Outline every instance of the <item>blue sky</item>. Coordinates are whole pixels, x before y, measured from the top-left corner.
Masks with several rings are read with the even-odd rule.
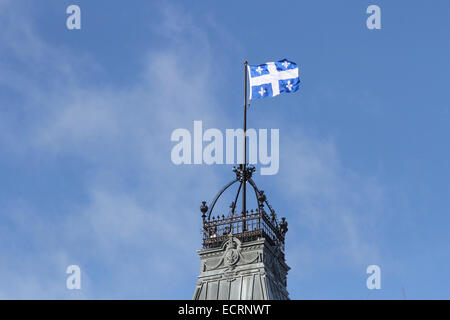
[[[202,200],[210,201],[218,189],[233,177],[230,165],[174,165],[170,159],[172,131],[178,128],[193,129],[193,120],[202,120],[205,128],[239,128],[242,122],[243,60],[256,64],[287,58],[300,64],[302,86],[298,93],[255,101],[249,109],[249,128],[280,128],[280,169],[277,175],[254,177],[280,215],[286,216],[289,223],[286,250],[287,261],[291,268],[287,287],[292,299],[392,299],[449,298],[450,154],[448,146],[450,113],[449,64],[450,1],[278,1],[221,1],[62,1],[0,0],[0,298],[84,298],[191,299],[200,266],[196,251],[201,246],[199,206]],[[78,264],[82,271],[82,291],[68,291],[65,286],[67,265]],[[366,268],[373,263],[382,267],[382,290],[366,289]],[[70,31],[65,26],[67,6],[78,3],[82,14],[82,29]],[[382,30],[366,29],[366,8],[372,4],[381,6]]]

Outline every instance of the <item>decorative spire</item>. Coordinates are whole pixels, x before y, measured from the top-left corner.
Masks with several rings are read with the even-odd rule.
[[[280,231],[283,237],[284,237],[288,230],[288,224],[285,217],[282,217],[282,220],[280,224]]]
[[[266,200],[266,195],[265,195],[263,190],[260,190],[257,198],[258,200],[258,204],[260,211],[260,212],[264,212],[264,203]]]
[[[272,222],[276,222],[276,217],[275,210],[272,209],[271,212],[271,216]]]
[[[234,201],[232,201],[230,206],[231,210],[231,215],[233,215],[235,211],[236,205]]]
[[[202,201],[202,205],[200,206],[200,210],[202,213],[202,219],[204,223],[206,218],[206,213],[208,210],[208,206],[206,205],[206,201]]]

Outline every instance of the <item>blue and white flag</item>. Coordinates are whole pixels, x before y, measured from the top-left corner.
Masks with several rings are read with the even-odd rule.
[[[250,99],[273,97],[278,95],[283,92],[288,93],[298,91],[300,84],[298,65],[293,62],[284,59],[277,62],[268,62],[264,64],[253,66],[249,65],[248,69],[250,85]]]

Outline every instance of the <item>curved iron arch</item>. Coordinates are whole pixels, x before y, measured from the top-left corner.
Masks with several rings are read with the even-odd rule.
[[[208,211],[208,220],[210,220],[210,217],[214,207],[218,199],[223,193],[228,188],[235,183],[240,180],[239,177],[235,177],[237,178],[235,179],[226,185],[218,192],[214,198]]]
[[[249,182],[252,186],[254,188],[257,199],[257,203],[259,203],[258,198],[258,196],[260,192],[255,183],[250,177],[248,180]],[[274,211],[267,199],[267,196],[265,201],[264,201],[269,209],[271,211],[269,212],[274,212]]]
[[[223,187],[216,195],[213,199],[213,200],[209,209],[208,210],[208,220],[210,220],[211,215],[216,203],[222,194],[231,186],[235,183],[241,180],[239,177],[235,177],[237,178],[233,180]],[[248,181],[253,188],[254,192],[255,192],[256,202],[259,203],[258,197],[260,193],[260,191],[255,183],[252,179],[253,178],[248,178]],[[241,189],[242,185],[245,182],[241,181],[241,183],[237,192],[237,194],[235,198],[235,205]],[[273,209],[267,199],[264,202],[267,206],[269,208],[270,212],[273,212]],[[234,208],[233,211],[234,213]]]

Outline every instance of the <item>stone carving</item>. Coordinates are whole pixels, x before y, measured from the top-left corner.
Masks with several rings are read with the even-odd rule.
[[[229,249],[231,250],[227,250],[225,254],[225,263],[228,267],[229,266],[236,264],[239,259],[239,254],[237,250],[235,249]]]
[[[241,244],[239,240],[235,238],[230,234],[228,241],[225,244],[225,248],[226,248],[224,256],[224,262],[226,266],[231,266],[235,265],[238,261],[240,256],[240,250],[241,252],[240,246]]]

